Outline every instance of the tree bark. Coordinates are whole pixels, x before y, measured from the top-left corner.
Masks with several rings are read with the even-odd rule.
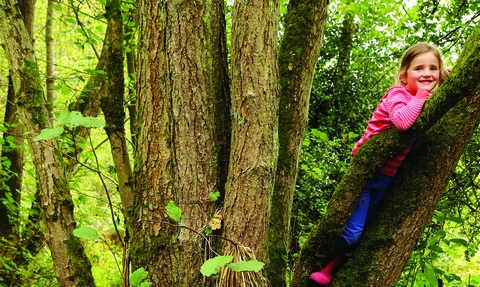
[[[24,155],[24,146],[23,129],[19,124],[19,118],[17,113],[16,98],[11,77],[9,75],[8,82],[7,101],[5,107],[5,114],[4,121],[7,131],[3,136],[4,142],[1,153],[3,174],[1,180],[4,181],[0,190],[0,199],[6,198],[6,193],[9,192],[16,203],[20,206],[23,177]],[[37,253],[43,240],[43,234],[40,230],[40,226],[36,223],[41,216],[40,212],[34,215],[30,215],[25,227],[21,228],[19,225],[21,216],[16,212],[9,210],[0,200],[0,237],[7,238],[11,248],[3,248],[1,256],[17,266],[25,261],[24,252],[23,248],[30,252],[33,257]],[[28,33],[33,40],[34,34],[35,0],[31,1],[23,1],[19,2],[19,8],[23,17],[23,21]],[[4,278],[4,283],[10,285],[14,282],[16,274],[10,272],[2,266],[0,268],[0,277]],[[24,237],[32,237],[27,246],[23,246],[21,242]],[[19,230],[25,230],[21,235]],[[32,203],[32,209],[36,208]]]
[[[172,222],[167,215],[165,207],[172,200],[183,211],[180,223],[201,232],[217,209],[217,204],[209,199],[209,193],[218,191],[223,194],[225,182],[229,141],[227,57],[223,1],[180,2],[147,0],[139,2],[138,25],[140,31],[137,79],[137,148],[135,158],[135,192],[134,197],[135,215],[137,220],[145,219]],[[204,282],[199,269],[204,259],[197,234],[185,229],[170,226],[165,224],[136,221],[132,243],[133,270],[143,266],[149,273],[149,279],[156,286],[199,286]]]
[[[278,61],[280,76],[279,137],[280,145],[270,219],[270,223],[268,252],[270,263],[265,269],[271,286],[286,286],[287,261],[290,239],[290,218],[297,174],[300,153],[307,126],[310,96],[312,81],[317,60],[319,56],[322,39],[327,17],[328,1],[313,1],[300,0],[289,2],[285,19],[285,32],[280,44]]]
[[[426,133],[434,132],[436,128],[430,129],[454,106],[466,97],[471,97],[476,94],[480,81],[480,60],[478,56],[480,51],[480,35],[472,35],[464,46],[464,51],[460,57],[454,69],[435,95],[428,99],[421,114],[410,129],[401,133],[395,129],[388,130],[370,139],[357,152],[347,173],[342,179],[329,204],[326,216],[314,231],[302,251],[301,257],[298,263],[292,286],[303,286],[310,274],[320,269],[324,259],[340,236],[348,219],[351,215],[354,206],[360,196],[366,182],[378,168],[382,166],[387,159],[391,158],[409,146],[419,141]],[[427,184],[429,188],[442,189],[440,181],[433,181]],[[392,228],[406,234],[414,230],[404,229],[399,229],[390,225],[388,231],[392,232]],[[443,173],[435,178],[449,178],[448,168],[444,168]],[[426,212],[427,217],[434,211],[430,205]],[[418,177],[415,181],[414,174],[408,182],[415,182],[420,180]],[[423,170],[418,162],[415,171]],[[387,220],[393,220],[399,216],[391,215]],[[418,203],[412,203],[411,208],[417,208]],[[448,163],[443,163],[447,166],[452,163],[454,159],[450,159]],[[375,257],[381,263],[385,258]],[[442,156],[441,152],[436,157]],[[437,143],[440,147],[443,143]],[[382,230],[383,234],[388,230]],[[441,125],[446,125],[443,121]]]
[[[279,5],[276,1],[252,0],[254,1],[235,1],[233,10],[232,25],[231,77],[232,81],[231,93],[232,103],[231,113],[232,121],[232,142],[224,207],[224,223],[223,236],[252,250],[257,260],[267,263],[268,259],[267,251],[268,225],[278,152],[278,98],[277,33],[278,29]],[[224,242],[224,252],[233,247],[229,242]]]
[[[73,214],[73,203],[63,167],[54,152],[56,144],[54,140],[50,140],[44,143],[30,142],[40,186],[40,194],[46,228],[46,238],[53,257],[56,276],[62,286],[93,286],[94,282],[91,272],[91,265],[84,253],[83,247],[79,239],[71,234],[76,226]],[[7,43],[4,47],[10,65],[13,87],[17,100],[19,117],[25,130],[39,134],[41,129],[49,127],[41,83],[31,39],[26,29],[19,12],[16,7],[17,3],[11,0],[1,0],[0,5],[0,34],[3,43]]]

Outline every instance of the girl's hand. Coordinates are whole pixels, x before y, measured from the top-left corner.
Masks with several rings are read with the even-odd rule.
[[[450,67],[446,68],[446,76],[448,76],[452,69],[453,68]]]

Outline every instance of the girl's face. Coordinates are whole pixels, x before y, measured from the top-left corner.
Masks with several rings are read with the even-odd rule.
[[[407,72],[400,77],[401,81],[405,84],[406,87],[416,92],[420,88],[430,92],[435,86],[436,87],[439,81],[440,72],[439,69],[439,62],[436,56],[431,52],[427,52],[416,56],[411,62]]]

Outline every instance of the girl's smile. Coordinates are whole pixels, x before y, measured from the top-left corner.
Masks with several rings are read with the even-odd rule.
[[[406,74],[403,74],[400,78],[405,86],[415,92],[420,88],[430,92],[434,88],[438,85],[440,73],[439,68],[439,61],[437,57],[431,52],[426,52],[415,57],[411,62]]]

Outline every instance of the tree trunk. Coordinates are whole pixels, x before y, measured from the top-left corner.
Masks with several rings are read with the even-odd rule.
[[[10,192],[14,200],[20,205],[21,199],[21,191],[23,175],[23,162],[24,154],[23,150],[24,144],[24,137],[18,136],[23,134],[22,128],[18,126],[19,122],[16,112],[17,108],[15,104],[16,100],[14,91],[12,89],[13,84],[10,76],[8,87],[7,98],[4,122],[8,123],[7,132],[3,136],[5,143],[2,147],[2,157],[6,158],[10,163],[9,170],[13,173],[6,179],[5,184],[9,190],[0,188],[0,198],[5,198],[5,192]],[[33,41],[34,31],[35,7],[36,0],[25,0],[18,3],[23,18],[23,22],[28,32]],[[6,237],[15,234],[14,227],[11,223],[8,217],[9,212],[4,204],[0,200],[0,237]],[[12,148],[8,141],[13,136],[15,144],[18,148]],[[14,213],[9,216],[18,217]]]
[[[304,286],[309,274],[319,270],[324,259],[340,236],[348,220],[368,178],[372,176],[373,172],[382,166],[387,159],[392,157],[414,143],[420,147],[419,139],[424,140],[425,133],[434,133],[439,127],[450,125],[442,120],[436,127],[431,129],[456,104],[466,97],[472,97],[477,92],[480,81],[480,36],[473,34],[464,46],[464,50],[452,72],[435,95],[429,98],[425,104],[424,109],[412,127],[408,130],[401,133],[395,129],[388,130],[372,138],[361,147],[353,159],[350,169],[343,178],[329,204],[326,216],[314,231],[302,251],[301,257],[298,263],[292,286]],[[434,177],[442,181],[422,182],[424,175],[423,163],[416,163],[419,165],[411,168],[422,176],[414,175],[406,182],[422,186],[422,190],[426,186],[431,189],[442,189],[444,178],[449,178],[449,165],[453,164],[456,156],[452,150],[452,155],[447,158],[441,175]],[[374,237],[379,238],[379,233],[384,234],[396,231],[406,234],[413,232],[415,227],[399,229],[401,225],[395,226],[389,224],[387,229],[377,233]],[[435,203],[424,210],[426,217],[431,217]],[[387,275],[376,274],[376,281],[387,280]],[[391,221],[399,217],[394,213],[384,219]],[[374,257],[376,264],[381,264],[385,257]],[[398,247],[406,249],[413,248],[414,241],[408,242],[408,246]],[[391,253],[391,257],[400,260],[399,256],[404,250],[397,254]],[[376,238],[368,238],[366,234],[362,241],[370,242]],[[409,207],[413,209],[419,208],[414,201]],[[440,166],[439,162],[433,162],[435,170]],[[409,216],[419,216],[412,211],[408,211]],[[443,140],[437,142],[438,148],[443,144]],[[435,157],[447,156],[438,153]],[[417,224],[422,225],[425,219],[423,219]],[[466,110],[463,118],[470,113]],[[367,277],[363,272],[358,274]],[[358,266],[364,263],[354,263]]]
[[[279,137],[280,145],[270,219],[268,254],[271,263],[266,268],[267,276],[272,286],[286,286],[287,261],[290,239],[290,219],[301,148],[305,134],[308,119],[309,103],[312,81],[316,63],[319,56],[323,33],[326,22],[328,1],[290,1],[285,18],[285,32],[280,44],[278,61],[280,77]]]
[[[57,2],[54,0],[48,0],[46,27],[45,35],[46,49],[46,86],[48,119],[49,119],[51,127],[54,127],[55,121],[54,109],[55,93],[55,68],[54,47],[54,43],[53,32],[54,26],[55,10],[53,6]]]
[[[229,140],[227,57],[223,1],[178,2],[145,0],[139,3],[138,24],[140,31],[137,82],[138,107],[137,112],[138,133],[135,160],[135,192],[134,197],[135,215],[137,220],[145,219],[172,222],[167,215],[165,207],[171,200],[183,210],[180,223],[201,232],[217,209],[217,204],[209,199],[209,193],[219,191],[222,195],[225,183]],[[200,286],[203,281],[199,268],[204,259],[197,234],[185,229],[170,226],[166,224],[136,221],[131,253],[134,270],[143,266],[149,273],[149,279],[156,286]]]
[[[232,49],[231,53],[232,81],[231,95],[232,101],[232,142],[225,198],[223,236],[252,250],[257,260],[267,263],[268,258],[267,253],[268,225],[278,151],[278,88],[277,39],[279,6],[278,2],[272,1],[252,0],[254,1],[235,1],[232,20]],[[234,247],[228,242],[224,242],[224,253]]]
[[[91,265],[84,253],[83,247],[79,239],[71,234],[76,226],[73,214],[73,203],[63,167],[54,152],[56,144],[54,140],[50,140],[44,143],[30,142],[40,186],[40,194],[46,228],[46,238],[53,258],[56,276],[62,286],[93,286],[94,282],[91,272]],[[8,60],[10,65],[13,87],[17,100],[19,117],[25,130],[39,134],[41,129],[49,127],[43,92],[31,39],[25,27],[21,16],[16,8],[16,2],[11,0],[1,0],[0,5],[0,34]]]
[[[106,120],[105,130],[110,142],[113,160],[118,178],[119,186],[118,187],[126,221],[131,224],[131,209],[133,202],[133,179],[132,172],[125,135],[125,120],[124,99],[125,87],[124,89],[123,50],[123,25],[122,14],[120,8],[120,2],[115,0],[108,0],[106,6],[108,25],[111,32],[106,42],[107,48],[106,72],[108,77],[107,94],[101,98],[101,106]]]

